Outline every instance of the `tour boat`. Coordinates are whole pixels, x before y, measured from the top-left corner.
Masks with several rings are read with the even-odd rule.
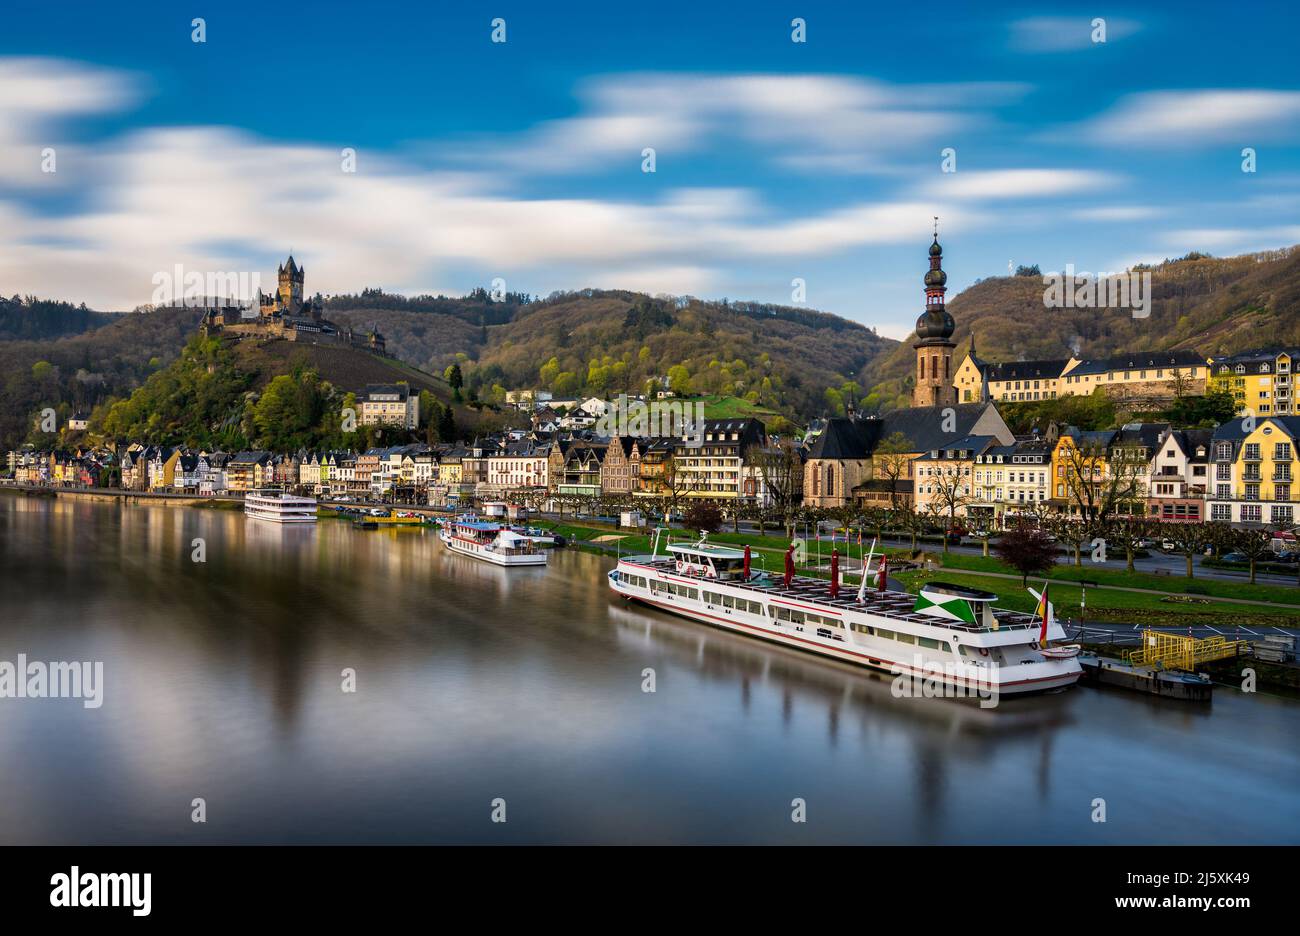
[[[314,523],[317,519],[317,501],[313,498],[290,495],[275,489],[265,489],[247,492],[244,499],[245,514],[250,517],[282,523]]]
[[[530,539],[499,524],[474,520],[458,519],[454,521],[444,521],[439,530],[439,537],[448,548],[455,552],[504,566],[526,566],[547,565],[547,553],[535,545]]]
[[[883,588],[887,577],[879,573],[875,588],[868,588],[871,555],[863,565],[861,586],[834,589],[826,579],[795,575],[789,552],[784,575],[750,571],[748,552],[708,543],[704,537],[694,544],[670,544],[661,556],[657,530],[652,555],[623,557],[608,575],[610,589],[626,598],[708,624],[857,665],[938,684],[945,694],[1019,694],[1065,688],[1079,681],[1082,670],[1077,659],[1044,652],[1039,648],[1066,635],[1048,608],[1047,627],[1034,615],[992,608],[997,595],[960,585],[929,581],[917,595]]]

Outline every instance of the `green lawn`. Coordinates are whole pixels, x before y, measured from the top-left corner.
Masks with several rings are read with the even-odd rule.
[[[1206,603],[1173,601],[1163,596],[1089,588],[1087,596],[1088,617],[1162,626],[1180,626],[1199,623],[1230,624],[1297,616],[1296,608],[1274,608],[1264,605],[1245,606],[1213,601],[1214,596],[1300,604],[1300,594],[1293,588],[1197,579],[1196,584],[1205,586],[1207,594],[1189,596],[1207,599]],[[951,553],[944,557],[936,547],[927,552],[945,564],[936,572],[904,572],[894,577],[915,593],[923,582],[937,578],[999,594],[998,607],[1033,612],[1036,602],[1018,580],[1018,574],[997,559]],[[1078,616],[1082,588],[1066,583],[1081,578],[1102,584],[1182,593],[1187,580],[1181,577],[1078,568],[1061,563],[1050,573],[1052,599],[1060,617]],[[590,541],[604,535],[622,535],[616,546],[612,541],[593,551],[611,554],[649,553],[652,538],[644,535],[627,535],[615,528],[581,522],[558,524],[552,521],[537,521],[537,525],[547,527],[571,540]],[[755,566],[778,574],[783,568],[783,554],[790,541],[782,536],[721,532],[710,534],[710,542],[751,545]],[[803,574],[826,577],[826,570],[808,567],[817,564],[818,555],[816,543],[810,544],[807,564],[798,569]],[[842,555],[857,561],[869,547],[869,543],[860,550],[856,542],[835,544]],[[1016,581],[979,575],[962,574],[962,570],[1017,575]],[[831,543],[820,543],[820,560],[823,567],[829,561]],[[672,542],[690,541],[691,535],[676,530]],[[911,550],[890,547],[888,555],[905,555]],[[856,585],[857,575],[848,575],[845,585]]]
[[[1160,596],[1089,588],[1087,592],[1087,612],[1089,619],[1108,619],[1173,626],[1192,622],[1203,617],[1210,623],[1223,624],[1247,623],[1243,617],[1294,617],[1294,610],[1257,605],[1246,607],[1209,600],[1206,604],[1173,602]],[[937,579],[992,592],[1000,596],[996,606],[1018,611],[1033,612],[1037,602],[1019,582],[957,573],[945,569],[937,572],[905,572],[895,577],[911,591],[917,591],[924,582]],[[1054,580],[1049,591],[1058,619],[1080,616],[1081,587],[1061,584]]]
[[[1187,593],[1189,584],[1195,589],[1194,594],[1201,596],[1277,602],[1300,606],[1300,590],[1293,586],[1256,584],[1205,578],[1188,579],[1181,575],[1159,575],[1143,572],[1129,572],[1094,567],[1086,558],[1082,567],[1073,565],[1072,561],[1058,563],[1047,575],[1053,581],[1074,581],[1085,580],[1101,584],[1179,593]],[[951,553],[942,558],[945,568],[1013,574],[1019,574],[997,558]]]
[[[706,419],[723,419],[753,417],[764,420],[780,415],[777,411],[747,401],[742,398],[732,396],[707,395],[701,396],[681,398],[681,402],[689,403],[704,402]]]

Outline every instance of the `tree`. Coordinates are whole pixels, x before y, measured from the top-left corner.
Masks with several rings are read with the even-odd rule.
[[[899,503],[898,482],[906,478],[911,461],[910,450],[913,446],[901,432],[894,432],[877,446],[872,461],[873,473],[876,477],[889,483],[890,508],[897,510]]]
[[[669,382],[669,389],[674,393],[680,396],[689,395],[691,388],[691,377],[689,369],[683,365],[679,364],[669,368],[667,375]]]
[[[903,528],[910,533],[911,548],[914,553],[918,547],[918,536],[928,523],[922,513],[918,511],[912,503],[906,502],[894,512],[896,519]]]
[[[462,372],[459,363],[453,363],[446,368],[444,372],[444,376],[447,382],[452,389],[454,398],[458,400],[461,398],[460,394],[460,390],[464,383]]]
[[[1026,585],[1028,576],[1032,574],[1047,573],[1057,562],[1057,547],[1045,532],[1020,520],[1013,528],[1002,535],[994,546],[994,550],[1001,559],[1022,574],[1022,585]]]
[[[927,509],[936,520],[940,520],[943,527],[943,550],[945,554],[949,552],[948,534],[956,525],[956,516],[959,509],[964,507],[969,500],[969,480],[963,480],[963,468],[959,465],[940,465],[931,476],[927,477],[927,485],[929,489]]]
[[[1093,533],[1089,525],[1080,519],[1070,517],[1066,515],[1057,515],[1045,520],[1045,525],[1048,532],[1059,542],[1069,547],[1073,554],[1075,566],[1081,567],[1081,556],[1082,548],[1085,543],[1090,543],[1093,538]]]
[[[1133,517],[1120,517],[1106,521],[1102,529],[1102,534],[1107,544],[1122,548],[1126,557],[1126,570],[1131,573],[1136,571],[1134,562],[1135,552],[1139,547],[1140,542],[1151,534],[1153,528],[1146,520]]]
[[[775,513],[782,521],[787,536],[792,536],[795,513],[802,498],[804,464],[799,451],[793,440],[784,439],[767,447],[752,445],[745,456],[745,463],[756,470]]]
[[[452,408],[448,406],[442,409],[439,415],[438,430],[438,435],[441,442],[451,443],[456,441],[457,429]]]
[[[1186,558],[1186,577],[1190,579],[1194,577],[1194,557],[1203,553],[1215,537],[1215,533],[1208,524],[1191,522],[1169,524],[1165,529],[1164,535],[1173,542],[1176,550]]]
[[[1119,513],[1134,513],[1133,506],[1144,498],[1144,483],[1149,462],[1143,449],[1120,445],[1107,449],[1109,432],[1095,436],[1082,436],[1061,446],[1060,452],[1067,498],[1088,525],[1093,526]]]
[[[711,500],[699,499],[691,502],[685,510],[683,523],[686,528],[698,530],[705,532],[713,532],[717,530],[723,521],[723,514],[717,503]]]
[[[1246,557],[1249,563],[1249,584],[1256,584],[1256,566],[1258,561],[1268,557],[1271,552],[1272,531],[1266,528],[1241,528],[1234,530],[1231,541],[1234,549]]]
[[[553,356],[539,370],[539,378],[542,386],[549,389],[553,387],[555,380],[561,372],[561,369],[557,358]]]

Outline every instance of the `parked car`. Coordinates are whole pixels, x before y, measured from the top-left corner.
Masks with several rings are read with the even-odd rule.
[[[1174,542],[1166,539],[1160,543],[1160,547],[1163,551],[1170,552],[1174,551],[1177,548]]]
[[[1222,561],[1230,563],[1248,563],[1249,559],[1244,554],[1237,552],[1231,552],[1222,556]]]

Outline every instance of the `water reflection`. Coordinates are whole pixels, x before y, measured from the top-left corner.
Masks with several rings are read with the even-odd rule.
[[[334,519],[308,527],[266,525],[233,512],[0,496],[0,656],[105,661],[105,706],[96,713],[67,702],[0,701],[0,842],[584,841],[709,842],[1296,841],[1300,818],[1293,782],[1300,764],[1291,739],[1300,725],[1297,703],[1222,692],[1210,709],[1091,690],[1007,701],[991,711],[967,701],[893,698],[889,679],[695,624],[612,598],[603,578],[612,561],[560,550],[545,569],[504,569],[447,552],[431,530],[361,531]],[[1201,826],[1187,819],[1229,799],[1241,808],[1231,827]],[[500,794],[511,804],[507,827],[490,824],[487,803]],[[208,797],[209,824],[189,824],[189,800]],[[1090,802],[1105,795],[1112,823],[1090,823]],[[808,802],[809,823],[790,823],[792,798]],[[356,671],[358,692],[341,692],[343,670]],[[656,692],[641,691],[646,667],[656,670]],[[196,538],[205,542],[206,562],[191,561]]]

